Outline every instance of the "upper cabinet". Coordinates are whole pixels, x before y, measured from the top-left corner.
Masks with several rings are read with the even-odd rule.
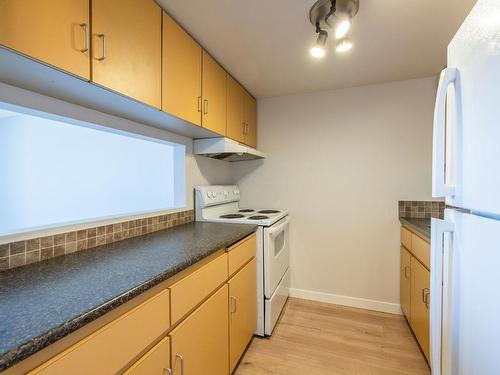
[[[256,100],[233,78],[185,31],[152,0],[0,0],[0,45],[11,49],[135,100],[168,113],[187,122],[204,128],[221,136],[225,136],[253,147],[257,147]],[[197,129],[204,138],[213,134],[202,129]],[[75,93],[80,94],[81,87],[75,87]],[[85,97],[86,93],[76,97]]]
[[[227,78],[227,137],[255,148],[257,143],[256,114],[257,109],[255,99],[237,82],[228,73]]]
[[[53,0],[49,1],[29,0],[1,0],[0,5],[0,44],[68,72],[88,80],[90,79],[90,66],[89,62],[90,46],[89,0]]]
[[[218,63],[205,51],[203,51],[202,86],[202,126],[221,135],[226,135],[226,102],[227,98],[226,83],[226,73]]]
[[[163,54],[162,65],[163,69],[162,82],[162,110],[189,122],[201,126],[202,88],[202,49],[175,21],[165,13],[163,13]]]
[[[249,94],[245,91],[244,100],[244,108],[245,130],[245,136],[244,143],[251,147],[256,148],[257,144],[257,104],[255,99]]]
[[[157,108],[161,109],[161,22],[162,12],[159,6],[152,0],[92,0],[92,81],[105,87]]]
[[[242,143],[245,141],[245,131],[244,106],[244,101],[245,91],[240,84],[229,75],[227,75],[227,134],[226,132],[227,137]]]

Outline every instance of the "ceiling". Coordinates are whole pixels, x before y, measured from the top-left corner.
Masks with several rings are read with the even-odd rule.
[[[254,95],[259,98],[341,88],[431,76],[436,74],[446,65],[446,47],[476,0],[360,0],[360,11],[354,19],[350,35],[355,48],[341,56],[334,51],[333,38],[329,38],[327,54],[323,60],[313,59],[308,52],[315,39],[315,32],[308,19],[308,12],[315,0],[156,0],[166,10],[190,33],[238,80]]]

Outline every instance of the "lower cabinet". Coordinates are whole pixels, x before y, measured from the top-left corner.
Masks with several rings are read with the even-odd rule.
[[[429,268],[430,248],[430,244],[405,227],[401,227],[400,266],[400,301],[401,309],[406,317],[415,336],[428,362],[429,362],[430,332],[430,273]]]
[[[220,375],[229,373],[228,363],[229,351],[228,338],[229,334],[228,309],[228,288],[227,283],[190,315],[177,327],[170,333],[171,345],[171,361],[173,374],[182,375],[195,375],[199,374],[210,375]]]
[[[166,282],[164,289],[58,354],[44,363],[36,363],[37,367],[28,374],[63,375],[113,374],[142,375],[229,375],[234,370],[252,337],[256,327],[256,236],[252,234],[226,249],[201,262],[179,279]]]
[[[166,337],[161,341],[123,374],[127,375],[165,375],[170,368],[170,338]]]
[[[411,256],[411,311],[410,324],[417,339],[428,361],[429,361],[429,322],[430,286],[430,272],[415,258]]]
[[[411,293],[410,284],[410,264],[411,256],[409,252],[401,245],[400,252],[400,304],[402,311],[410,322],[410,297]]]
[[[229,318],[230,350],[230,372],[234,370],[252,337],[256,327],[256,260],[255,258],[244,267],[228,282],[229,288],[229,308],[230,314]]]

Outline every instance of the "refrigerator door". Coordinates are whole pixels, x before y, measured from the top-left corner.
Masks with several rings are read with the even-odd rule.
[[[496,214],[500,214],[500,147],[499,143],[500,133],[500,0],[479,0],[476,4],[448,47],[448,67],[441,76],[436,102],[434,126],[433,175],[433,196],[438,197],[445,197],[448,205]]]
[[[434,375],[465,375],[472,374],[491,375],[499,373],[500,334],[500,274],[499,270],[500,260],[500,246],[498,240],[500,232],[500,221],[485,218],[453,210],[446,209],[444,221],[433,219],[432,226],[431,269],[431,364]]]

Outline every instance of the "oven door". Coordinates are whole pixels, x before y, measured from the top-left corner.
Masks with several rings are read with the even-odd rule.
[[[288,216],[271,226],[264,228],[263,234],[264,240],[264,293],[266,298],[271,298],[279,283],[289,266],[290,255],[289,254],[289,218]]]

